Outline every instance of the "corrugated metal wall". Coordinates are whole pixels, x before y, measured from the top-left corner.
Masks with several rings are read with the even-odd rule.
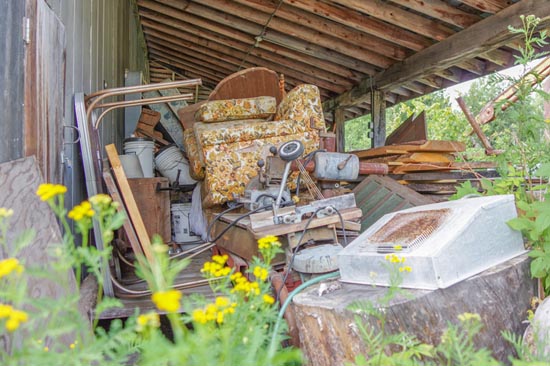
[[[0,99],[0,125],[1,131],[0,146],[0,163],[23,157],[23,125],[24,71],[23,67],[24,61],[23,22],[25,7],[25,1],[0,0],[0,46],[0,86],[1,90]]]
[[[66,34],[66,68],[64,118],[64,126],[75,126],[73,96],[75,92],[88,93],[107,88],[124,86],[124,78],[126,70],[146,72],[146,56],[144,43],[137,20],[133,1],[123,0],[79,0],[75,1],[47,0],[52,9],[58,14],[65,26]],[[64,150],[64,184],[74,189],[67,205],[79,203],[85,195],[80,149],[78,144],[66,144]],[[124,135],[123,110],[108,115],[102,122],[101,135],[103,144],[116,143],[119,147]],[[77,139],[77,133],[73,129],[65,128],[64,139],[69,142]]]
[[[89,93],[108,87],[119,87],[124,85],[124,77],[127,70],[140,71],[147,75],[147,64],[145,46],[136,14],[135,0],[30,0],[24,1],[0,0],[0,69],[0,83],[2,90],[0,97],[0,125],[2,132],[0,142],[0,163],[22,157],[25,151],[24,132],[24,106],[25,80],[34,80],[32,75],[25,75],[25,46],[23,34],[23,27],[26,3],[37,1],[45,1],[61,20],[65,29],[66,46],[65,79],[63,104],[63,118],[58,123],[71,127],[75,126],[73,96],[75,92]],[[63,165],[62,169],[63,183],[69,187],[71,193],[68,197],[67,204],[73,205],[84,199],[84,182],[79,144],[69,144],[78,138],[78,134],[73,128],[64,128]],[[122,110],[109,115],[102,124],[101,134],[104,145],[113,142],[120,146],[124,131]],[[50,154],[61,154],[61,151],[51,151]],[[62,150],[57,145],[55,150]]]

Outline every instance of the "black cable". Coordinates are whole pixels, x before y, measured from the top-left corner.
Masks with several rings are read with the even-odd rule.
[[[343,218],[339,210],[334,207],[331,207],[335,210],[339,217],[342,228],[343,237],[344,241],[344,247],[348,245],[347,236],[346,232],[345,225]]]
[[[294,250],[292,254],[291,259],[289,263],[288,268],[283,278],[281,287],[277,292],[275,301],[277,302],[280,298],[280,294],[284,286],[286,286],[285,284],[289,274],[292,269],[293,262],[297,252],[298,252],[300,248],[303,244],[302,242],[306,232],[313,219],[315,218],[318,212],[324,209],[325,209],[325,207],[321,207],[316,210],[308,220],[305,225],[300,238],[297,245]]]
[[[219,220],[222,216],[233,210],[234,210],[243,206],[243,204],[239,204],[237,205],[229,208],[216,215],[212,221],[209,224],[206,231],[207,235],[207,239],[210,239],[210,233],[214,223]]]

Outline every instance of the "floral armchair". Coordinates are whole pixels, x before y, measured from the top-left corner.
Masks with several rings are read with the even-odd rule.
[[[305,153],[319,149],[319,132],[325,132],[325,125],[319,91],[316,86],[304,84],[296,87],[283,98],[277,107],[274,97],[264,97],[210,101],[200,106],[195,115],[196,121],[191,129],[184,130],[184,144],[190,163],[191,176],[197,180],[204,180],[202,187],[203,207],[207,208],[233,200],[244,193],[245,186],[258,173],[257,160],[267,158],[270,146],[277,146],[289,140],[300,140],[305,145]]]

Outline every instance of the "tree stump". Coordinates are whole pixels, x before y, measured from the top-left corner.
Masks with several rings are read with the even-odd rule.
[[[479,314],[484,325],[483,329],[476,338],[477,347],[487,347],[498,360],[504,361],[513,351],[513,347],[502,338],[501,331],[508,330],[517,334],[522,334],[525,328],[524,321],[527,317],[531,297],[536,295],[536,283],[530,278],[529,258],[524,254],[445,289],[431,290],[407,289],[407,295],[394,298],[385,310],[387,315],[386,332],[393,333],[404,331],[417,336],[420,341],[431,344],[439,344],[441,335],[449,323],[458,323],[458,315],[466,312]],[[334,366],[353,361],[356,355],[366,351],[354,319],[356,314],[348,309],[349,305],[357,301],[369,301],[374,305],[387,292],[387,288],[343,283],[335,280],[310,287],[294,298],[293,307],[300,337],[300,344],[309,365],[322,366]],[[320,285],[331,290],[319,297]],[[376,327],[376,322],[365,315],[363,319]]]

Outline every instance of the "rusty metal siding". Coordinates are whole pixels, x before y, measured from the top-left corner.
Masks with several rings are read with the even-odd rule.
[[[25,7],[25,1],[0,0],[0,44],[0,85],[1,89],[0,102],[0,125],[1,131],[0,136],[0,162],[5,162],[23,157],[23,111],[24,77],[23,67],[24,59],[23,22]]]

